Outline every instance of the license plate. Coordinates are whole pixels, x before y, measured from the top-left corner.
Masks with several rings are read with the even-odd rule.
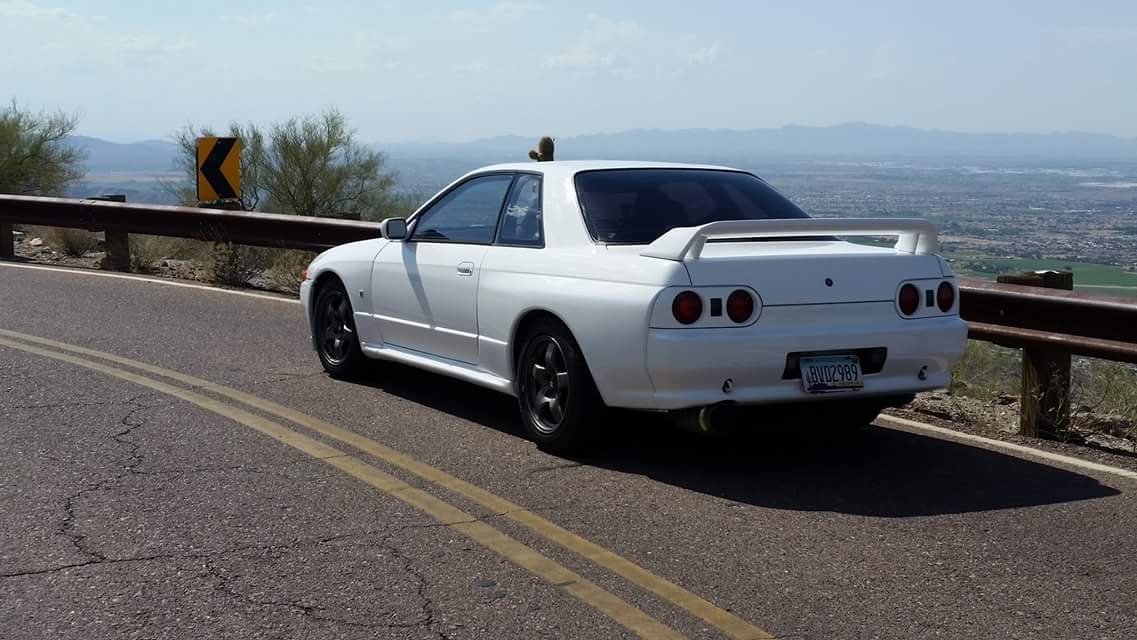
[[[853,355],[800,357],[799,365],[803,387],[808,393],[823,393],[841,391],[848,391],[863,388],[863,380],[858,356]]]

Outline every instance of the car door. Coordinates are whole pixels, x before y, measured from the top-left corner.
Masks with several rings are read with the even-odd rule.
[[[495,173],[473,177],[455,186],[412,220],[409,237],[404,241],[391,242],[378,255],[373,265],[372,300],[376,320],[385,343],[471,364],[478,363],[477,290],[481,264],[494,237],[503,204],[514,177],[512,173]]]

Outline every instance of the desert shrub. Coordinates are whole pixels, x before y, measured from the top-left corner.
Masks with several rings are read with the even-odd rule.
[[[1137,367],[1121,363],[1079,358],[1075,361],[1072,372],[1073,427],[1093,431],[1103,430],[1114,436],[1123,437],[1137,442]]]
[[[293,293],[298,292],[300,284],[303,279],[303,272],[315,257],[317,253],[306,251],[277,249],[269,250],[270,265],[265,275],[269,282],[274,288]]]
[[[196,259],[200,260],[208,247],[206,243],[194,240],[161,236],[130,234],[131,266],[132,270],[140,272],[149,272],[155,270],[163,259],[172,259],[191,260]]]
[[[94,233],[83,229],[77,229],[57,227],[53,227],[45,230],[42,238],[47,245],[66,255],[74,257],[80,257],[92,250],[98,245],[98,240]]]
[[[252,278],[259,275],[272,265],[272,250],[258,247],[225,243],[214,243],[203,259],[206,277],[212,283],[234,286],[245,286]]]

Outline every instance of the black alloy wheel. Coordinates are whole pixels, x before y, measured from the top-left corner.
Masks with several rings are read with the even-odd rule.
[[[539,321],[528,331],[516,371],[518,398],[523,421],[530,436],[543,450],[561,454],[578,451],[586,445],[594,433],[604,406],[579,348],[566,327],[553,319]]]
[[[319,291],[314,308],[315,325],[314,334],[320,361],[325,370],[334,377],[352,377],[361,373],[366,361],[361,350],[353,319],[353,313],[349,298],[341,283],[337,282],[326,285]]]

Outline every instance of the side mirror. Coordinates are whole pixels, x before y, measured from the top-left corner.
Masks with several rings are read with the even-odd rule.
[[[386,218],[380,224],[380,231],[383,237],[390,240],[399,240],[404,239],[407,235],[407,221],[403,218]]]

